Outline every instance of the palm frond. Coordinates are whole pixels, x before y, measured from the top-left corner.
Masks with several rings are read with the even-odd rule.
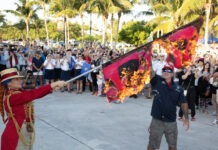
[[[158,5],[155,5],[151,8],[158,14],[166,14],[166,12],[169,12],[169,7],[166,5],[160,4],[156,4]]]
[[[176,13],[176,16],[181,16],[179,17],[184,18],[189,15],[193,13],[200,12],[201,12],[204,7],[205,3],[206,5],[205,1],[201,0],[184,0],[183,4],[181,6]]]
[[[155,33],[159,31],[164,31],[162,32],[167,33],[176,29],[176,25],[174,20],[172,19],[169,20],[164,22],[158,25],[153,31],[153,33]]]
[[[6,13],[10,13],[16,15],[14,16],[23,17],[21,16],[23,15],[18,12],[14,10],[5,10]]]
[[[216,17],[212,19],[209,23],[209,24],[210,29],[213,25],[214,27],[215,22],[218,21],[218,16],[216,16]],[[218,25],[218,24],[217,23],[217,25]]]
[[[147,26],[151,26],[161,24],[162,22],[170,19],[170,17],[166,16],[158,16],[148,22],[146,23],[145,28]]]

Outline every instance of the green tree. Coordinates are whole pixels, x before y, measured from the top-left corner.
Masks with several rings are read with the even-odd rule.
[[[131,9],[135,3],[136,4],[140,3],[139,0],[133,0],[129,3],[131,4],[127,4],[130,6],[124,8],[120,8],[118,12],[117,11],[118,20],[117,27],[116,31],[117,29],[116,36],[116,41],[118,41],[118,37],[120,29],[120,22],[121,18],[123,15],[131,13],[130,7]]]
[[[1,14],[1,10],[0,12],[0,26],[4,25],[6,23],[5,16],[6,15]]]
[[[54,16],[55,17],[63,17],[64,19],[64,26],[65,30],[64,30],[65,32],[64,34],[65,44],[67,48],[68,46],[69,41],[68,43],[70,37],[68,36],[70,35],[69,32],[70,31],[69,24],[69,18],[70,18],[74,17],[77,13],[75,9],[74,8],[76,0],[54,0],[51,2],[50,11]]]
[[[51,1],[52,0],[34,0],[30,2],[34,5],[35,4],[39,6],[41,10],[42,8],[43,11],[44,23],[46,34],[46,39],[49,43],[49,35],[47,23],[47,19],[48,13],[46,7]]]
[[[79,16],[80,16],[82,24],[81,26],[82,30],[82,46],[83,46],[85,34],[84,33],[84,22],[83,17],[84,17],[83,13],[85,12],[92,13],[92,9],[91,0],[78,0],[74,3],[76,4],[73,6],[77,11]],[[91,22],[90,24],[90,30],[91,28]]]
[[[114,14],[117,13],[127,11],[131,9],[133,5],[128,1],[130,0],[121,0],[119,4],[115,3],[108,9],[110,9],[111,17],[111,26],[110,24],[111,32],[110,40],[111,42],[111,49],[112,47],[113,39],[113,35],[114,31],[113,33],[114,18]]]
[[[40,39],[41,38],[42,40],[42,37],[39,36],[40,32],[40,31],[44,26],[44,21],[42,20],[37,16],[35,16],[32,20],[30,26],[31,27],[30,32],[33,34],[29,34],[31,35],[31,39]],[[45,39],[48,37],[44,36],[43,37],[43,39]],[[32,32],[31,31],[32,29]]]
[[[128,3],[127,0],[103,0],[105,1],[101,0],[92,0],[91,3],[92,8],[100,15],[102,16],[103,24],[102,41],[103,44],[105,44],[106,38],[106,34],[107,20],[109,15],[112,11],[113,9],[117,8],[121,8],[125,9],[126,7],[126,5],[124,4]]]
[[[16,7],[17,7],[16,10],[6,10],[6,12],[14,14],[14,15],[19,17],[21,19],[25,21],[26,27],[26,38],[29,38],[29,28],[30,22],[34,15],[35,16],[36,16],[36,12],[39,8],[40,7],[35,7],[35,8],[30,4],[28,0],[18,0],[19,3],[15,3]]]
[[[130,44],[134,44],[134,45],[138,46],[142,44],[145,44],[147,41],[148,36],[149,38],[150,33],[154,28],[154,26],[146,26],[146,28],[144,22],[130,22],[125,25],[124,25],[122,29],[119,33],[119,41],[123,41]]]
[[[202,15],[205,11],[205,6],[208,2],[212,5],[211,9],[210,18],[210,27],[214,26],[215,21],[218,19],[217,14],[218,16],[218,0],[179,0],[181,1],[175,0],[150,0],[149,3],[151,6],[157,17],[156,16],[153,20],[149,21],[149,25],[154,24],[158,26],[154,29],[154,33],[160,31],[158,30],[162,30],[164,33],[169,32],[187,23],[192,21]]]
[[[20,20],[19,22],[11,26],[14,27],[13,30],[15,33],[15,35],[18,35],[18,37],[14,37],[11,39],[17,39],[15,38],[21,39],[25,39],[25,34],[26,24],[24,20]]]

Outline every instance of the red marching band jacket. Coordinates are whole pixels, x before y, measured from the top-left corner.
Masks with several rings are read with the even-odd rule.
[[[19,135],[19,129],[21,129],[24,122],[28,122],[30,120],[29,119],[25,111],[26,105],[30,102],[37,99],[42,97],[52,92],[52,89],[50,85],[46,85],[39,88],[33,90],[25,91],[19,90],[21,91],[12,91],[8,90],[5,95],[4,99],[4,103],[5,109],[8,115],[8,119],[5,130],[3,132],[1,139],[1,150],[15,150],[17,146],[19,138],[21,138]],[[17,125],[16,127],[16,123],[17,121]]]

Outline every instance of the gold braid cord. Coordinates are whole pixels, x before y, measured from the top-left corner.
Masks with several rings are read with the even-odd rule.
[[[2,117],[2,121],[3,121],[5,125],[6,122],[4,108],[4,104],[3,103],[5,92],[4,86],[1,84],[0,85],[0,112]]]
[[[21,93],[19,92],[13,92],[8,95],[6,101],[7,99],[7,104],[9,111],[10,116],[11,116],[15,126],[17,132],[19,136],[19,137],[23,143],[24,145],[29,146],[33,145],[33,144],[35,140],[35,131],[32,118],[32,108],[30,107],[28,107],[27,115],[28,115],[30,122],[30,126],[33,130],[31,137],[32,136],[30,143],[29,141],[29,144],[27,139],[26,141],[26,139],[21,132],[21,128],[20,128],[18,123],[13,114],[12,109],[10,105],[10,103],[9,98],[10,100],[11,95]]]

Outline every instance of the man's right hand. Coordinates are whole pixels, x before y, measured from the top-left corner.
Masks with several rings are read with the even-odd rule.
[[[64,81],[59,81],[51,83],[52,90],[53,89],[57,90],[55,89],[59,88],[57,89],[62,88],[66,86],[67,86],[68,83]]]

